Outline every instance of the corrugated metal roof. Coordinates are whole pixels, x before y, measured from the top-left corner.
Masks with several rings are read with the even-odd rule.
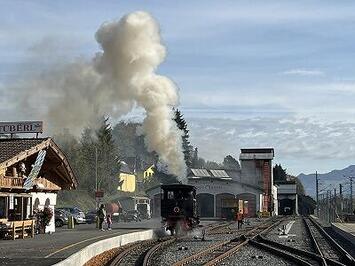
[[[225,170],[210,170],[210,171],[214,177],[224,178],[228,178],[230,177]]]
[[[210,173],[205,169],[191,169],[192,173],[196,176],[201,177],[211,177]]]

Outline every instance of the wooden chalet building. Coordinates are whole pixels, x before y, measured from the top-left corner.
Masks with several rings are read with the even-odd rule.
[[[33,210],[38,209],[43,209],[45,205],[53,210],[53,217],[51,223],[46,227],[46,232],[54,232],[55,228],[54,221],[54,208],[56,204],[57,192],[62,189],[67,190],[75,189],[77,186],[77,181],[65,155],[54,142],[51,138],[43,138],[23,139],[10,138],[6,139],[0,139],[0,221],[24,221],[32,218]]]

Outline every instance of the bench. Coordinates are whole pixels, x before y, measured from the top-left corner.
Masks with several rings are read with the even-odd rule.
[[[23,221],[13,221],[9,223],[11,224],[7,227],[7,231],[9,235],[10,235],[12,240],[15,240],[16,238],[20,238],[24,239],[26,235],[27,236],[34,237],[34,220],[25,220]]]

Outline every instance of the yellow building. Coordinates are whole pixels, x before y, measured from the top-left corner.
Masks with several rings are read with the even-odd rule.
[[[151,178],[154,174],[154,170],[152,169],[154,169],[154,165],[152,165],[144,171],[144,179],[147,180]]]
[[[136,177],[134,173],[130,170],[128,166],[125,162],[121,162],[121,165],[119,177],[119,184],[117,190],[123,191],[126,192],[135,192],[136,188]]]

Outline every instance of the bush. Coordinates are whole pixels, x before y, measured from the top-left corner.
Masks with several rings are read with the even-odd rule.
[[[48,207],[44,207],[44,209],[39,211],[38,212],[38,222],[41,230],[44,231],[45,227],[49,225],[50,221],[51,220],[53,216],[53,212],[51,208]]]

